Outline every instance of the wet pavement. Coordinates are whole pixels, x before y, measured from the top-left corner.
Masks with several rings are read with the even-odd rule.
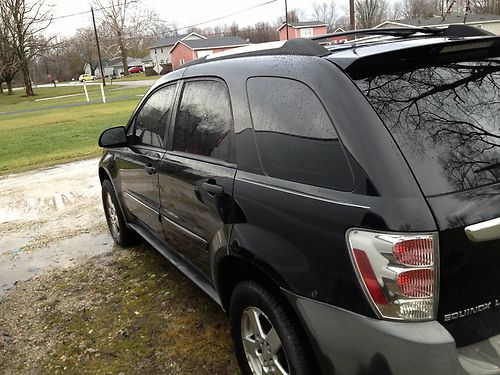
[[[43,272],[58,267],[72,267],[84,258],[107,253],[113,250],[113,241],[108,233],[101,204],[100,191],[100,184],[97,174],[98,159],[91,159],[20,174],[5,176],[0,179],[0,294],[11,288],[18,281],[27,280]]]

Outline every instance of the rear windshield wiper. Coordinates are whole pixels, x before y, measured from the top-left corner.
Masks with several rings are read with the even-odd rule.
[[[500,162],[494,162],[496,163],[492,163],[480,168],[475,170],[474,173],[478,173],[491,170],[500,168]]]

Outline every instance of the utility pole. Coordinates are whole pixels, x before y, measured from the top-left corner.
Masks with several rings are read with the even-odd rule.
[[[92,6],[91,9],[93,24],[95,35],[97,49],[99,62],[100,69],[103,87],[104,86],[106,85],[105,79],[105,75],[103,70],[102,61],[98,36],[95,19],[93,8]]]
[[[349,0],[349,5],[350,23],[350,28],[351,30],[355,30],[355,4],[354,0]]]
[[[288,18],[287,1],[288,0],[285,0],[285,19],[286,35],[286,39],[289,40],[289,35]]]

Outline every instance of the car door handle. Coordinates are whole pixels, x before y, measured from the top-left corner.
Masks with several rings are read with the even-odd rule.
[[[214,183],[202,182],[201,185],[202,189],[206,191],[210,196],[220,195],[224,193],[224,188],[221,186]]]
[[[151,175],[155,174],[157,170],[157,169],[150,164],[147,164],[144,168],[147,173]]]

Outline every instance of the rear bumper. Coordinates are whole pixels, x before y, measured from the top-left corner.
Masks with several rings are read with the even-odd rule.
[[[459,348],[458,351],[460,364],[471,374],[484,374],[495,375],[500,374],[500,335],[497,335],[485,340],[474,344]]]
[[[480,373],[496,374],[500,372],[473,372],[465,371],[453,338],[445,328],[437,322],[401,323],[368,318],[336,307],[298,296],[285,291],[289,300],[295,308],[302,321],[311,341],[320,366],[324,374],[375,374],[379,375],[394,374],[416,375],[449,374],[457,375],[461,374]]]

